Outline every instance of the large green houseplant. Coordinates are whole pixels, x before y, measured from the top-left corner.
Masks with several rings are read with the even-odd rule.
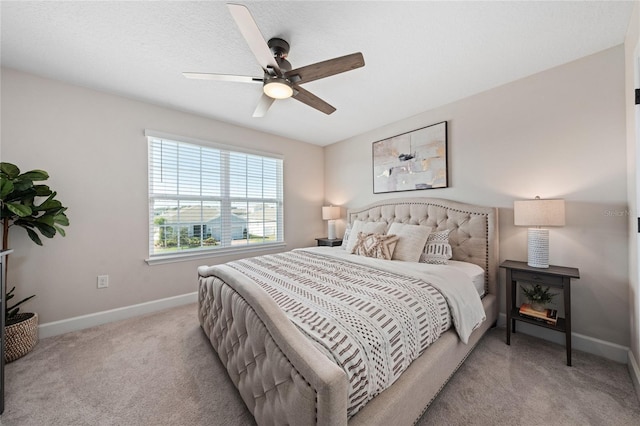
[[[1,162],[0,167],[0,217],[2,224],[2,251],[9,249],[9,230],[16,226],[25,230],[27,234],[34,243],[42,245],[41,235],[47,238],[53,238],[57,233],[65,237],[65,230],[61,227],[70,225],[65,213],[67,209],[56,197],[57,193],[53,191],[47,185],[35,183],[44,181],[49,178],[48,173],[42,170],[33,170],[21,173],[19,168],[12,163]],[[19,313],[21,305],[35,296],[34,294],[16,302],[10,302],[14,297],[15,286],[7,284],[5,317],[6,343],[5,360],[10,361],[16,359],[30,351],[37,341],[37,314],[31,313],[23,314]],[[11,345],[15,344],[21,347],[16,354],[12,356]],[[21,336],[14,333],[25,334],[25,329],[30,329],[29,333],[35,332],[35,336]],[[7,282],[8,263],[6,258],[5,263],[5,282]],[[30,320],[30,325],[20,328],[19,324]],[[16,341],[21,339],[29,341],[27,343]]]

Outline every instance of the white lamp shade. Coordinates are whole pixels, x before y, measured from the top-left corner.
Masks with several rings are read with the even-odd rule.
[[[519,226],[565,226],[565,202],[561,199],[535,199],[531,200],[514,201],[514,225]]]
[[[340,207],[336,206],[323,206],[322,209],[322,216],[323,220],[334,220],[340,218]]]

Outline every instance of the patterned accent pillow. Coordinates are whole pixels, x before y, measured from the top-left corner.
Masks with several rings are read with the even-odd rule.
[[[341,247],[344,250],[346,250],[348,244],[348,240],[351,232],[351,224],[347,224],[346,228],[344,233],[342,242]]]
[[[351,226],[350,237],[347,242],[346,251],[353,254],[353,250],[357,242],[357,236],[359,232],[369,233],[386,234],[387,226],[386,222],[364,222],[360,220],[355,220]]]
[[[420,262],[432,264],[448,264],[448,259],[451,259],[452,255],[452,249],[449,243],[449,234],[451,229],[434,232],[429,235],[426,245],[420,259]]]
[[[391,234],[387,235],[372,233],[367,233],[359,232],[357,236],[357,241],[353,250],[352,253],[357,255],[387,260],[391,260],[394,250],[399,239],[399,237]]]
[[[393,255],[393,260],[397,260],[411,262],[419,262],[432,228],[427,226],[405,224],[393,222],[388,231],[389,234],[399,235],[400,239]]]

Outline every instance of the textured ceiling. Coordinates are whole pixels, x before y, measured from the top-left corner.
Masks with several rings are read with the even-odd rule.
[[[328,116],[292,99],[276,101],[264,118],[251,118],[261,92],[261,85],[184,79],[182,71],[194,71],[261,76],[261,70],[223,2],[154,1],[124,2],[57,2],[1,1],[1,60],[3,66],[169,107],[314,144],[327,145],[416,114],[623,43],[634,2],[605,1],[411,2],[277,1],[243,2],[251,11],[265,39],[278,36],[292,44],[288,59],[294,68],[359,51],[363,52],[366,67],[303,85],[307,89],[338,109]]]

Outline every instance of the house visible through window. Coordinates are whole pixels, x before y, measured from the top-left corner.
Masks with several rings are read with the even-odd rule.
[[[277,156],[241,152],[200,141],[179,141],[177,137],[168,138],[147,131],[149,155],[149,252],[151,258],[194,252],[243,250],[276,243],[283,243],[283,160]]]

